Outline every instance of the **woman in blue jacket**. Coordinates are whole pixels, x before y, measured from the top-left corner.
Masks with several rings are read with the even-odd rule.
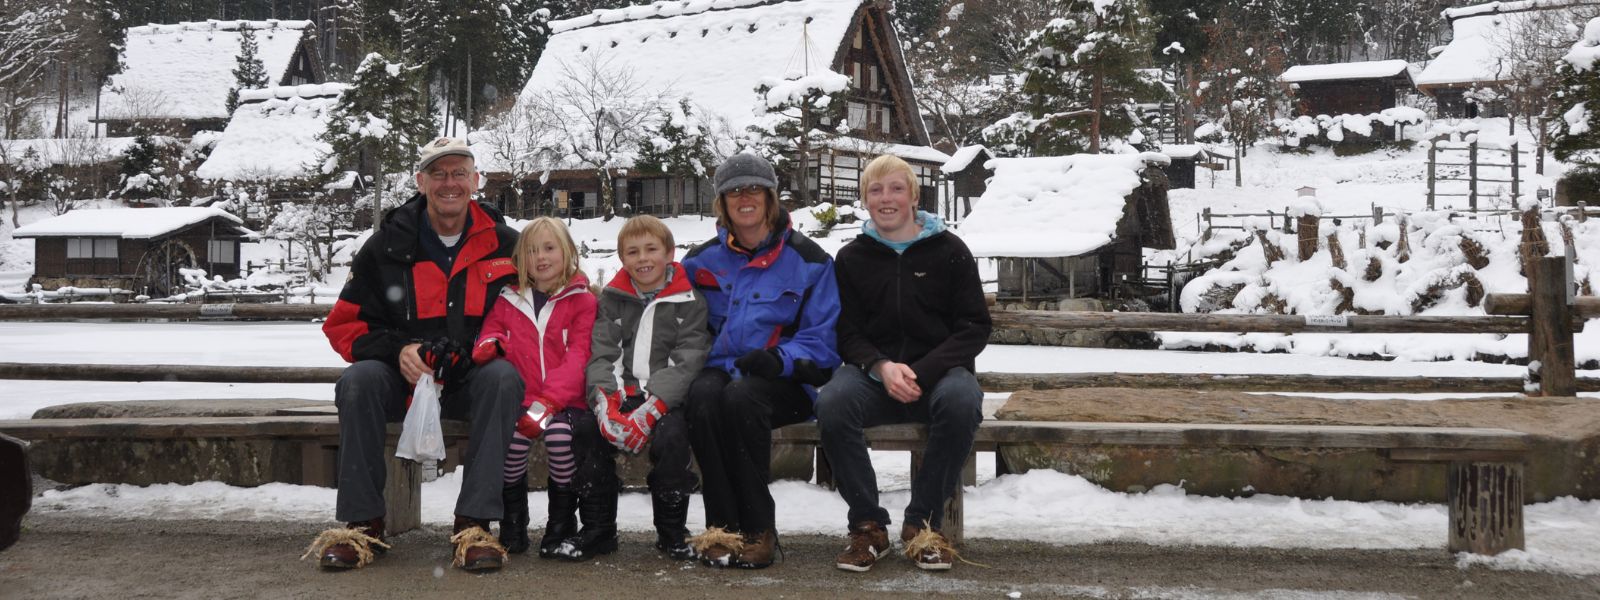
[[[706,365],[691,385],[688,400],[691,445],[700,468],[708,532],[694,539],[703,564],[761,569],[773,563],[777,542],[774,501],[769,491],[771,429],[810,419],[817,388],[841,362],[834,344],[839,301],[831,257],[812,241],[794,229],[776,199],[777,180],[772,165],[758,155],[743,152],[726,160],[715,172],[718,236],[693,249],[682,262],[693,284],[707,300],[713,343]]]

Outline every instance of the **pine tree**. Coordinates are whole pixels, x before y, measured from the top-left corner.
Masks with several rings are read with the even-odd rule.
[[[240,39],[240,50],[235,67],[232,71],[237,84],[230,89],[226,101],[227,112],[231,115],[239,104],[239,93],[241,89],[260,89],[269,85],[270,81],[263,64],[258,55],[258,46],[254,33],[247,24],[241,24],[239,31]]]
[[[1600,64],[1596,64],[1600,57],[1600,17],[1588,23],[1583,36],[1557,64],[1558,85],[1551,103],[1558,122],[1550,142],[1556,158],[1574,165],[1565,178],[1583,188],[1582,192],[1592,193],[1600,190]]]
[[[1021,149],[1036,155],[1062,155],[1082,152],[1099,153],[1109,141],[1131,138],[1136,142],[1143,134],[1134,135],[1139,122],[1136,98],[1158,96],[1159,90],[1136,71],[1146,47],[1140,33],[1150,21],[1141,13],[1139,0],[1071,0],[1062,5],[1063,15],[1031,34],[1022,92],[1027,113],[1012,115],[985,134],[999,146]]]
[[[688,98],[682,98],[675,104],[669,104],[662,107],[652,133],[641,140],[635,165],[638,170],[660,173],[679,178],[703,178],[717,159],[708,132],[701,122],[701,116]],[[675,217],[682,210],[683,198],[679,197],[673,203],[672,212]],[[679,185],[672,189],[682,189]]]
[[[374,186],[373,202],[374,228],[381,223],[387,175],[405,172],[415,160],[417,151],[437,130],[419,95],[415,69],[391,61],[376,52],[365,57],[355,73],[352,83],[330,111],[328,128],[321,138],[333,148],[323,159],[322,175],[325,180],[335,179],[344,171],[355,171],[371,179]]]

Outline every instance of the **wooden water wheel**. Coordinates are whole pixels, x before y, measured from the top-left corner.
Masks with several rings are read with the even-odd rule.
[[[141,257],[135,270],[136,280],[135,285],[141,293],[154,298],[168,297],[180,289],[183,281],[181,269],[199,269],[199,261],[195,252],[189,245],[179,239],[167,239],[149,248]]]

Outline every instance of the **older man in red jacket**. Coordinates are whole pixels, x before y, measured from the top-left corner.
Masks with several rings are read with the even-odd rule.
[[[324,569],[349,569],[363,566],[385,549],[385,423],[401,421],[418,378],[431,371],[445,385],[440,408],[446,417],[465,418],[471,422],[465,472],[455,510],[456,565],[468,570],[496,569],[504,564],[505,551],[489,532],[490,522],[503,518],[501,469],[525,389],[513,366],[501,359],[475,367],[467,354],[500,287],[516,279],[512,256],[517,235],[494,209],[471,199],[480,184],[472,153],[463,140],[442,137],[421,149],[416,180],[420,193],[385,214],[382,224],[355,256],[349,278],[323,329],[334,349],[351,364],[335,386],[340,425],[337,518],[348,526],[326,532],[314,544]]]

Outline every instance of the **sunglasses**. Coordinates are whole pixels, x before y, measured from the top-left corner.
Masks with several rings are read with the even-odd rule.
[[[725,194],[728,198],[749,197],[756,196],[765,193],[766,187],[756,184],[736,188],[728,190]]]

